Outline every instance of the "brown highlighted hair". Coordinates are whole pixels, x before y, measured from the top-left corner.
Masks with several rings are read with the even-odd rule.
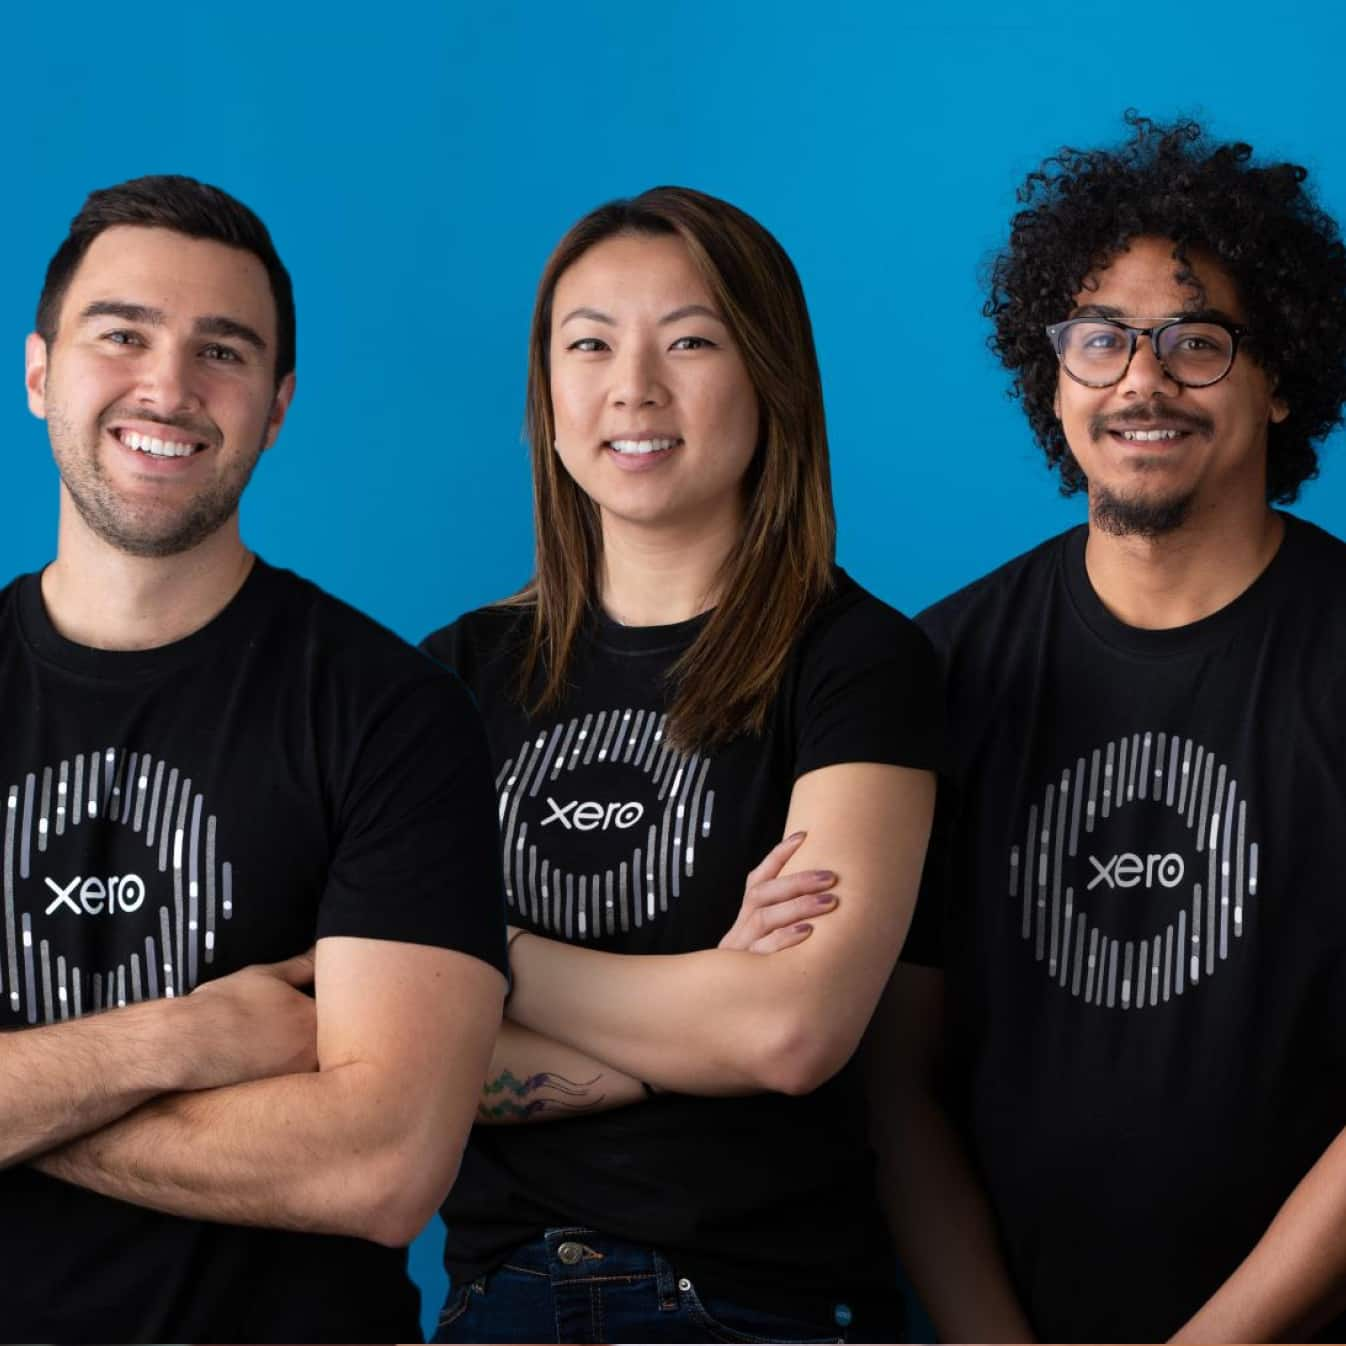
[[[527,412],[534,485],[536,577],[508,602],[532,606],[532,623],[521,669],[518,693],[533,714],[552,708],[564,698],[574,644],[597,599],[602,543],[598,508],[567,474],[556,453],[549,361],[554,294],[561,275],[594,245],[620,234],[680,237],[732,333],[759,401],[759,443],[744,482],[744,531],[722,567],[716,605],[696,640],[671,669],[670,737],[684,747],[712,748],[741,733],[761,731],[793,645],[813,610],[832,587],[835,529],[821,382],[805,297],[794,266],[777,240],[755,220],[729,203],[690,189],[665,186],[601,206],[577,222],[560,241],[541,275],[531,328]]]
[[[60,309],[69,284],[92,243],[104,230],[121,225],[163,228],[193,238],[218,242],[256,255],[267,274],[277,313],[277,344],[274,375],[277,384],[296,367],[296,316],[291,279],[259,217],[244,204],[222,190],[182,175],[149,175],[91,192],[71,224],[68,234],[49,263],[37,308],[35,329],[49,347],[56,334]]]

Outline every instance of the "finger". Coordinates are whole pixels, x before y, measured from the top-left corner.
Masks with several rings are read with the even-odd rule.
[[[748,951],[755,954],[770,954],[801,943],[813,933],[813,926],[806,922],[799,922],[780,930],[774,931],[753,942]]]
[[[831,887],[837,882],[837,874],[828,870],[806,870],[768,880],[753,886],[745,892],[743,906],[747,909],[759,908]]]
[[[754,884],[776,877],[807,836],[807,832],[799,831],[787,837],[771,849],[759,864],[748,874],[745,886],[750,887]]]
[[[271,965],[268,970],[277,977],[296,987],[309,985],[313,982],[315,973],[315,949],[311,948],[304,953]]]
[[[784,929],[798,922],[808,921],[829,913],[835,909],[838,900],[834,892],[812,893],[764,907],[754,913],[751,927],[754,940],[774,931]]]

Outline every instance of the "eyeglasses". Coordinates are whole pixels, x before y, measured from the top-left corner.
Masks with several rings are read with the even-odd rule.
[[[1116,385],[1125,375],[1134,356],[1139,336],[1149,337],[1154,355],[1169,378],[1183,387],[1197,388],[1213,385],[1225,377],[1233,365],[1240,339],[1248,334],[1248,329],[1216,318],[1197,320],[1179,317],[1148,327],[1138,327],[1102,318],[1082,317],[1047,326],[1046,331],[1064,371],[1076,382],[1095,389]]]

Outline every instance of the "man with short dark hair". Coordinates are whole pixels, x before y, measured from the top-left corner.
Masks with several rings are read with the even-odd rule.
[[[15,712],[0,740],[0,1030],[0,1334],[7,1340],[416,1340],[417,1310],[402,1251],[451,1186],[485,1072],[504,994],[504,929],[486,741],[457,681],[371,621],[243,547],[236,506],[257,459],[278,435],[294,391],[294,313],[288,276],[260,219],[224,193],[184,177],[148,177],[92,194],[50,266],[26,356],[29,407],[46,422],[62,482],[56,561],[0,591],[0,696]]]
[[[1009,243],[992,268],[994,343],[1064,491],[1087,491],[1089,519],[933,607],[920,619],[946,660],[953,756],[916,926],[875,1033],[890,1203],[905,1258],[942,1334],[957,1339],[1158,1340],[1180,1332],[1200,1340],[1274,1340],[1346,1328],[1346,1139],[1346,909],[1339,896],[1346,859],[1346,546],[1272,505],[1294,501],[1346,399],[1346,257],[1336,227],[1307,194],[1299,167],[1253,162],[1247,145],[1213,145],[1188,121],[1165,127],[1132,116],[1133,139],[1113,152],[1062,151],[1025,182]],[[956,1130],[935,1107],[937,1084]]]

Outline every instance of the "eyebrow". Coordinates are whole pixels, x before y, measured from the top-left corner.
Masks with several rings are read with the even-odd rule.
[[[1238,327],[1241,321],[1219,309],[1207,307],[1196,309],[1185,309],[1174,312],[1157,321],[1163,322],[1178,319],[1197,322],[1208,321],[1226,322]],[[1127,324],[1127,317],[1123,310],[1109,305],[1090,304],[1081,306],[1072,312],[1071,317],[1093,317]]]
[[[660,326],[669,325],[692,316],[704,316],[724,325],[724,319],[713,310],[703,305],[694,303],[675,309],[658,320]],[[562,319],[558,326],[563,326],[570,321],[577,318],[584,318],[611,326],[617,326],[616,320],[606,313],[589,307],[581,307],[573,310]]]
[[[710,308],[699,304],[690,304],[674,310],[659,320],[659,325],[669,325],[692,316],[704,316],[724,325],[724,319]]]
[[[558,326],[563,326],[575,319],[582,318],[612,326],[617,325],[614,318],[598,310],[587,307],[581,307],[573,310],[564,317]]]
[[[152,326],[162,326],[166,320],[163,310],[140,304],[117,300],[92,301],[80,314],[80,321],[106,316]],[[205,315],[195,320],[193,331],[199,335],[231,338],[244,341],[260,351],[267,351],[267,344],[263,337],[250,326],[226,315]]]

